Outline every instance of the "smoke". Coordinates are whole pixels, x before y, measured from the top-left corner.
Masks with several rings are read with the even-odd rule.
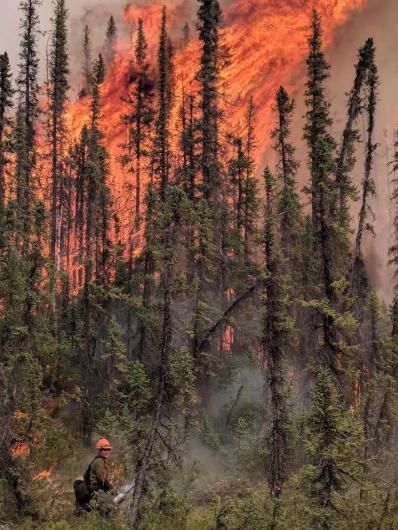
[[[392,179],[390,162],[393,156],[393,132],[398,126],[398,99],[397,95],[398,71],[398,61],[396,55],[398,40],[395,24],[398,14],[398,4],[392,0],[368,0],[365,6],[344,24],[335,30],[331,45],[326,50],[327,59],[331,65],[331,75],[328,85],[328,95],[330,99],[333,119],[333,132],[336,139],[340,141],[346,118],[347,93],[352,87],[358,50],[370,36],[374,38],[376,49],[376,58],[380,82],[376,120],[375,139],[378,145],[375,157],[373,176],[376,183],[376,195],[371,205],[375,215],[375,235],[368,234],[364,241],[365,258],[370,276],[378,294],[384,302],[390,303],[392,298],[392,271],[388,266],[388,249],[392,242],[392,231],[391,220],[394,213],[390,203],[390,196],[392,189]],[[298,178],[298,190],[308,183],[309,174],[307,166],[306,149],[303,140],[304,115],[306,111],[304,100],[305,64],[295,74],[295,78],[289,85],[295,87],[293,94],[296,101],[296,111],[292,126],[293,132],[293,142],[297,149],[297,156],[301,163]],[[364,147],[359,146],[356,166],[353,176],[355,182],[360,190],[363,173]],[[270,148],[264,153],[263,164],[268,163],[272,168],[275,164],[275,156]],[[360,200],[352,205],[353,228],[356,230]],[[363,137],[366,131],[366,119],[364,117],[358,125]],[[308,202],[308,197],[303,196],[303,200]],[[270,124],[266,133],[274,126]]]
[[[376,47],[376,57],[380,82],[378,107],[376,119],[376,141],[378,145],[375,158],[374,176],[377,190],[377,195],[372,205],[375,215],[375,237],[368,235],[366,239],[366,259],[369,272],[380,297],[387,303],[391,302],[392,295],[391,282],[392,271],[387,265],[387,253],[391,242],[391,219],[393,214],[390,203],[391,183],[391,168],[388,164],[392,158],[392,145],[393,131],[397,126],[397,112],[398,108],[397,87],[398,78],[397,73],[398,62],[396,56],[398,45],[398,37],[394,23],[398,14],[398,4],[392,0],[369,0],[366,6],[358,16],[352,18],[348,24],[337,31],[334,45],[331,51],[330,58],[333,66],[332,75],[333,106],[335,110],[335,121],[341,129],[344,117],[337,108],[344,109],[344,91],[349,90],[353,77],[353,65],[356,60],[355,52],[370,35],[374,38]],[[356,172],[356,181],[359,185],[363,169],[362,158]],[[354,220],[358,219],[355,209]],[[359,128],[366,128],[365,122]]]

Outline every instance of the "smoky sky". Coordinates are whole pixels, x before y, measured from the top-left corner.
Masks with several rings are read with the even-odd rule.
[[[392,137],[398,121],[398,33],[395,28],[398,17],[398,0],[368,0],[363,9],[354,13],[347,23],[335,31],[333,42],[327,51],[327,56],[332,66],[328,92],[331,101],[334,121],[333,130],[338,139],[344,125],[346,94],[351,88],[358,48],[363,45],[368,36],[374,37],[377,53],[380,82],[376,129],[376,140],[378,145],[374,175],[377,187],[377,196],[373,202],[373,206],[376,217],[376,237],[372,238],[368,236],[366,242],[368,267],[379,294],[388,303],[391,298],[391,271],[387,266],[387,253],[391,240],[391,220],[394,213],[390,205],[391,179],[387,164],[392,158]],[[80,47],[83,25],[88,22],[92,30],[94,47],[103,41],[107,20],[112,13],[119,25],[119,32],[128,31],[121,25],[121,14],[127,0],[66,0],[69,11],[69,44],[72,74],[78,72],[80,61]],[[14,74],[17,70],[19,39],[19,0],[0,0],[1,13],[0,24],[0,52],[8,51],[13,67]],[[305,155],[302,142],[302,127],[305,110],[303,102],[303,87],[297,87],[297,109],[294,124],[294,138],[298,148],[298,157],[302,163],[300,179],[304,181],[307,177]],[[40,56],[45,59],[52,9],[52,0],[42,0],[40,10],[41,27]],[[355,173],[355,181],[360,184],[362,171],[361,164],[361,153]],[[186,0],[193,14],[197,6],[196,0]],[[355,224],[358,206],[353,205],[353,219]],[[45,60],[41,62],[41,78],[45,73]],[[272,162],[272,153],[265,153],[264,159]],[[224,0],[223,5],[231,4],[233,0]],[[365,120],[359,127],[365,130],[366,126]],[[145,0],[137,3],[150,3],[150,0]],[[76,94],[76,86],[70,96]],[[171,0],[165,0],[166,7]],[[288,7],[291,0],[286,0]]]

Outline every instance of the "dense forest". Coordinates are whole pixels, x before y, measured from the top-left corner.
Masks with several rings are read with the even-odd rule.
[[[109,150],[104,124],[111,118],[104,112],[103,85],[117,50],[118,32],[114,16],[108,20],[102,47],[94,52],[90,26],[81,27],[81,84],[76,102],[71,101],[67,1],[55,0],[47,51],[45,84],[39,79],[39,0],[20,0],[20,64],[11,66],[7,52],[0,54],[0,528],[68,530],[73,529],[302,530],[367,529],[382,530],[398,528],[397,416],[398,412],[398,177],[398,140],[391,165],[394,243],[388,252],[396,295],[388,308],[379,299],[366,266],[365,241],[373,231],[375,131],[379,84],[375,45],[371,37],[359,49],[345,106],[343,129],[335,136],[329,98],[330,67],[324,50],[322,18],[316,10],[308,13],[304,132],[306,166],[301,168],[291,134],[296,102],[282,85],[274,95],[273,122],[262,126],[274,150],[275,166],[258,167],[255,101],[247,101],[244,125],[237,127],[224,107],[228,90],[222,72],[232,58],[223,38],[223,15],[218,0],[198,0],[196,29],[200,50],[192,81],[180,89],[174,67],[175,49],[196,30],[187,24],[178,39],[169,32],[166,6],[159,13],[156,53],[151,55],[144,18],[137,20],[130,51],[131,73],[125,81],[124,112],[114,117],[125,132],[117,161]],[[72,484],[91,462],[99,436],[111,440],[113,449],[109,462],[112,481],[119,492],[127,484],[130,493],[110,520],[75,509]],[[132,184],[119,200],[113,190],[115,166],[130,177]],[[87,112],[81,129],[70,130],[72,105]],[[304,189],[296,182],[299,170],[307,175]]]

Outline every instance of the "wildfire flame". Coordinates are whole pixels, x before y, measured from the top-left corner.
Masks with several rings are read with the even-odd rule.
[[[18,457],[21,458],[25,458],[29,456],[31,451],[29,444],[27,442],[17,441],[12,445],[11,449],[11,453],[14,458]]]
[[[33,476],[33,480],[49,480],[51,477],[53,473],[53,468],[51,468],[47,470],[44,470]]]
[[[224,22],[223,41],[230,54],[230,63],[225,69],[228,97],[236,123],[243,119],[249,97],[253,96],[258,118],[258,137],[261,149],[268,141],[263,129],[270,124],[269,113],[272,100],[279,85],[284,84],[293,90],[301,76],[303,60],[307,51],[306,42],[311,7],[316,7],[322,16],[325,45],[331,42],[333,30],[346,21],[351,12],[362,7],[366,0],[337,0],[332,3],[328,0],[303,0],[286,3],[280,0],[237,0],[224,9]],[[102,90],[104,125],[107,146],[112,154],[118,154],[125,133],[120,117],[123,111],[122,99],[128,88],[127,80],[133,67],[131,41],[127,39],[118,43],[115,56],[111,64]],[[152,30],[160,26],[162,4],[155,3],[147,6],[130,6],[125,10],[124,19],[130,25],[136,23],[139,17],[143,19],[150,52],[155,63],[158,32]],[[193,81],[198,68],[199,43],[195,38],[185,48],[181,47],[175,51],[175,78],[177,82],[183,80],[188,84]],[[88,100],[84,99],[73,103],[70,108],[69,119],[72,131],[78,136],[84,124],[89,122]],[[182,27],[185,2],[171,2],[168,12],[168,27]]]
[[[236,0],[223,9],[222,43],[229,54],[229,61],[223,72],[224,114],[229,129],[238,133],[242,130],[249,100],[253,98],[256,114],[255,133],[258,141],[256,159],[259,164],[269,143],[269,131],[273,124],[272,106],[276,90],[282,83],[291,93],[304,80],[304,59],[307,52],[307,41],[311,8],[315,7],[322,16],[325,46],[330,43],[335,29],[346,21],[352,12],[361,8],[367,0],[296,0],[289,2],[282,0]],[[121,196],[130,205],[133,198],[126,196],[126,191],[134,188],[119,161],[122,154],[122,146],[126,141],[126,127],[122,122],[121,116],[125,113],[125,100],[129,90],[129,80],[134,67],[131,37],[118,41],[112,62],[108,66],[106,78],[101,88],[102,102],[102,128],[105,135],[104,142],[111,156],[110,165],[111,173],[110,184],[115,201],[120,205]],[[200,48],[196,33],[192,31],[193,38],[187,44],[177,43],[174,52],[174,69],[175,95],[172,122],[172,144],[176,145],[178,130],[178,110],[181,105],[183,88],[189,91],[194,84],[197,71]],[[125,9],[123,19],[134,31],[139,17],[143,19],[152,71],[155,72],[157,56],[158,30],[160,26],[162,3],[154,3],[150,5],[130,5]],[[68,114],[68,122],[74,138],[78,138],[83,126],[89,123],[90,99],[86,97],[71,103]],[[172,36],[181,29],[189,17],[185,0],[171,0],[167,5],[168,26]],[[124,218],[121,224],[127,227],[129,222]],[[143,189],[147,177],[143,174]]]
[[[234,341],[234,328],[230,325],[229,325],[225,328],[222,340],[221,348],[226,352],[231,352]]]

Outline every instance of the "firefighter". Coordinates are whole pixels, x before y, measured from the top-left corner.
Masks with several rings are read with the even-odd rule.
[[[91,507],[99,512],[103,517],[109,517],[115,509],[115,505],[112,498],[118,493],[114,491],[108,477],[108,473],[107,460],[110,454],[112,447],[109,441],[104,438],[100,438],[96,444],[97,454],[87,470],[84,478],[88,486],[91,497],[90,503]]]

